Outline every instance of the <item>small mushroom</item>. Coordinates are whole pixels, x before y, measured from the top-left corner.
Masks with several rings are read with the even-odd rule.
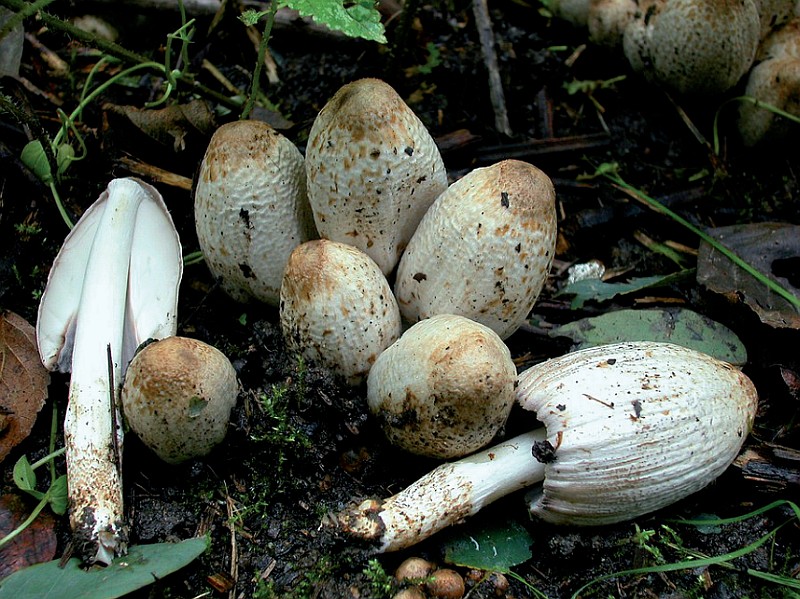
[[[517,399],[524,408],[534,410],[545,427],[528,432],[460,460],[442,464],[396,495],[384,500],[369,499],[344,510],[333,521],[339,531],[372,544],[376,551],[393,551],[408,547],[467,517],[502,496],[544,481],[540,489],[534,488],[530,509],[534,515],[553,523],[593,525],[623,521],[662,508],[705,487],[732,463],[753,425],[758,399],[752,382],[735,367],[694,350],[665,343],[633,342],[587,348],[534,366],[520,373]]]
[[[402,252],[429,206],[447,187],[447,174],[437,146],[422,122],[391,86],[379,79],[365,78],[345,85],[322,107],[311,128],[306,150],[306,165],[309,197],[316,225],[322,237],[356,246],[370,256],[387,276],[394,268]]]
[[[739,113],[738,128],[745,146],[754,146],[762,142],[778,141],[787,137],[798,126],[787,119],[758,104],[767,103],[785,112],[800,117],[800,15],[777,29],[765,39],[760,48],[757,63],[750,72],[744,95],[755,99],[756,103],[742,103]]]
[[[377,264],[365,253],[350,245],[325,239],[307,242],[297,247],[289,257],[280,292],[280,325],[288,348],[301,354],[310,361],[327,368],[344,379],[350,385],[357,386],[363,382],[379,354],[401,335],[401,323],[399,309],[386,279]]]
[[[645,3],[624,30],[623,41],[624,52],[633,69],[652,81],[686,95],[720,94],[730,89],[748,72],[756,53],[761,33],[760,17],[754,0],[652,0]]]
[[[210,271],[220,282],[222,288],[233,298],[243,302],[253,298],[277,307],[281,282],[288,255],[296,246],[317,236],[307,198],[304,159],[298,148],[288,139],[263,122],[249,120],[232,122],[221,126],[212,136],[200,168],[195,195],[194,214],[198,241]]]
[[[403,318],[413,323],[437,314],[459,314],[488,326],[504,339],[517,330],[527,317],[546,280],[555,252],[556,231],[555,192],[550,178],[535,166],[519,160],[505,160],[488,167],[475,169],[453,184],[433,204],[417,229],[400,261],[396,275],[395,290]]]
[[[415,324],[381,354],[370,371],[367,383],[367,398],[370,411],[379,419],[386,436],[391,443],[414,454],[439,458],[459,457],[475,451],[489,443],[505,423],[514,402],[516,369],[509,350],[496,333],[487,327],[461,316],[441,314]]]
[[[223,440],[226,434],[231,411],[237,401],[238,385],[235,370],[226,356],[213,346],[192,338],[173,336],[146,345],[135,356],[128,367],[121,395],[123,410],[127,422],[138,437],[165,462],[175,464],[206,455]]]

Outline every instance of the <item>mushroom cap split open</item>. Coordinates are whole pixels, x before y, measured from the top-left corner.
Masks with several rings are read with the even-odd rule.
[[[372,258],[386,276],[393,270],[402,252],[429,206],[447,187],[447,174],[438,148],[422,122],[391,86],[379,79],[367,78],[344,85],[327,103],[318,114],[310,130],[306,151],[306,165],[309,197],[316,225],[321,236],[358,247]]]
[[[478,450],[491,441],[507,420],[515,399],[516,369],[509,350],[496,333],[487,327],[461,316],[442,314],[416,323],[380,355],[369,374],[367,385],[367,397],[370,410],[378,419],[389,441],[393,444],[415,454],[439,458],[459,457]]]
[[[200,168],[195,196],[195,222],[198,241],[209,269],[229,295],[240,302],[253,298],[277,306],[283,272],[290,253],[299,244],[317,236],[307,198],[304,159],[297,147],[288,139],[265,123],[257,121],[238,121],[223,125],[213,135]]]
[[[349,384],[357,385],[363,382],[379,354],[401,335],[401,322],[399,309],[386,279],[377,264],[365,253],[350,245],[325,239],[307,242],[297,247],[290,255],[280,293],[280,325],[288,348],[303,355],[307,359],[339,375]]]
[[[121,396],[123,411],[127,422],[139,438],[165,462],[176,464],[207,454],[225,438],[231,411],[237,400],[238,384],[235,370],[226,356],[213,346],[192,338],[173,336],[146,345],[132,360],[126,373]]]
[[[454,183],[434,203],[424,217],[401,259],[396,276],[395,291],[403,318],[413,323],[437,314],[459,314],[488,326],[504,339],[517,330],[529,313],[545,282],[554,256],[557,228],[554,187],[548,176],[535,166],[519,160],[504,160],[491,166],[475,169]]]
[[[549,458],[545,463],[544,485],[533,496],[531,513],[549,522],[584,525],[606,524],[625,520],[662,508],[703,488],[716,478],[733,462],[753,424],[759,399],[751,380],[735,367],[700,352],[668,343],[640,342],[599,346],[581,350],[536,365],[520,373],[517,397],[523,407],[534,411],[546,428]]]
[[[723,93],[733,87],[749,69],[755,56],[759,41],[761,25],[758,10],[753,0],[653,0],[645,4],[624,30],[623,49],[633,69],[652,81],[683,94],[696,95]]]

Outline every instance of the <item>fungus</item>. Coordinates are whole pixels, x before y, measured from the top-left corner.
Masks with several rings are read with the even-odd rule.
[[[451,185],[432,205],[419,225],[400,261],[396,274],[395,291],[403,318],[413,323],[437,314],[459,314],[487,326],[504,339],[517,330],[527,317],[545,282],[555,251],[556,232],[555,193],[550,177],[534,166],[520,160],[505,160],[488,167],[475,169]]]
[[[377,552],[404,549],[473,514],[501,496],[543,482],[531,492],[530,513],[549,522],[582,525],[606,524],[630,519],[664,507],[705,487],[723,472],[735,458],[753,424],[758,398],[752,382],[735,367],[694,350],[665,343],[631,342],[588,348],[534,366],[520,373],[517,399],[523,408],[534,410],[544,427],[520,435],[458,461],[442,464],[397,494],[385,500],[369,499],[342,511],[333,521],[339,532],[369,543]]]
[[[306,151],[306,166],[309,198],[317,228],[322,237],[355,246],[370,256],[387,276],[394,268],[402,252],[429,206],[447,187],[447,174],[437,146],[422,122],[391,86],[379,79],[365,78],[345,85],[329,100],[316,117],[310,131]]]
[[[66,238],[54,262],[38,309],[37,342],[43,364],[49,369],[71,373],[68,404],[64,423],[70,519],[78,549],[86,560],[109,564],[115,555],[126,552],[127,536],[123,507],[121,462],[123,437],[118,392],[127,365],[139,345],[148,338],[161,338],[175,334],[178,288],[182,272],[181,246],[172,220],[158,190],[134,178],[113,179],[95,203],[89,207]]]
[[[459,315],[437,315],[413,325],[401,337],[381,354],[370,371],[367,383],[367,398],[370,411],[377,417],[388,440],[393,444],[415,454],[438,458],[460,457],[477,450],[489,443],[505,423],[514,402],[516,369],[509,350],[496,333],[487,327]]]
[[[206,455],[223,440],[226,434],[231,411],[236,402],[238,391],[236,372],[227,357],[213,346],[192,338],[173,336],[146,345],[133,359],[128,368],[121,394],[122,407],[127,422],[139,438],[165,462],[175,464]]]

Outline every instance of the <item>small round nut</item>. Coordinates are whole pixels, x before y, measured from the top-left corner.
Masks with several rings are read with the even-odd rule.
[[[463,578],[457,571],[447,568],[442,568],[434,572],[426,583],[425,587],[430,597],[438,599],[460,599],[464,596],[465,590],[465,583]]]
[[[401,582],[421,582],[428,577],[436,568],[435,564],[423,558],[412,556],[403,561],[397,568],[394,575],[397,580]]]

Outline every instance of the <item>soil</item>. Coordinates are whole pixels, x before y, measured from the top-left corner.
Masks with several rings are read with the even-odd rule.
[[[713,119],[724,98],[676,98],[634,74],[617,51],[587,44],[585,32],[540,13],[539,5],[503,0],[490,8],[512,136],[498,132],[489,95],[488,76],[469,2],[421,4],[412,20],[393,19],[387,24],[389,46],[322,33],[297,21],[275,27],[270,47],[280,81],[263,85],[274,111],[257,111],[302,148],[315,114],[342,84],[364,76],[379,76],[394,86],[438,140],[451,178],[509,156],[531,161],[551,176],[557,189],[560,233],[555,268],[531,315],[531,324],[507,340],[520,369],[569,350],[569,342],[548,336],[542,323],[557,324],[624,307],[682,305],[729,326],[746,345],[750,359],[744,370],[758,386],[761,409],[746,448],[767,442],[797,448],[796,401],[786,377],[798,369],[796,331],[769,329],[742,305],[717,296],[690,278],[663,289],[570,309],[570,299],[558,295],[570,264],[596,259],[627,277],[668,274],[675,264],[637,242],[634,232],[696,248],[697,238],[669,219],[644,209],[603,178],[582,178],[602,163],[617,162],[625,181],[667,202],[698,227],[771,221],[799,224],[798,145],[788,141],[750,150],[738,141],[730,107],[720,114],[721,153],[715,156],[686,123],[711,140]],[[179,334],[201,339],[224,351],[237,369],[242,388],[226,440],[210,456],[177,466],[164,465],[131,434],[125,444],[125,490],[133,543],[146,544],[208,534],[211,548],[190,565],[134,595],[138,597],[389,597],[400,587],[383,578],[408,556],[421,556],[445,567],[445,532],[400,553],[381,555],[331,533],[321,522],[359,498],[391,496],[437,464],[434,460],[412,457],[388,445],[365,407],[365,389],[346,387],[331,374],[286,352],[274,308],[231,301],[201,263],[186,267],[181,287]],[[621,524],[594,528],[557,527],[528,520],[520,492],[501,500],[458,529],[482,522],[520,522],[532,537],[532,557],[504,576],[485,576],[451,564],[466,579],[469,597],[570,597],[586,583],[614,572],[737,551],[788,522],[770,541],[723,564],[604,578],[582,593],[581,597],[712,598],[795,596],[752,571],[795,577],[800,568],[800,534],[787,505],[713,531],[675,523],[676,517],[735,516],[797,493],[790,479],[767,485],[733,466],[708,488],[655,514]],[[53,259],[67,231],[48,191],[17,159],[31,132],[9,113],[0,113],[0,306],[36,322],[37,301]],[[79,127],[87,146],[87,159],[73,165],[58,186],[68,212],[77,219],[114,177],[132,174],[121,160],[128,156],[191,179],[195,176],[211,131],[190,131],[178,149],[144,134],[109,105],[142,107],[159,95],[161,81],[146,76],[110,88],[83,112]],[[20,71],[28,86],[6,76],[1,87],[50,136],[57,130],[56,102],[69,112],[99,54],[31,18],[25,23],[31,39],[56,52],[69,66],[67,75],[52,74],[42,50],[27,42]],[[229,14],[208,33],[211,16],[199,16],[188,68],[206,87],[228,94],[201,64],[205,58],[245,90],[256,54],[240,23]],[[90,10],[118,27],[121,46],[162,61],[164,39],[181,24],[175,12],[97,4],[74,6],[57,2],[49,8],[64,18]],[[173,215],[186,255],[199,249],[194,231],[191,190],[155,182]],[[50,424],[45,408],[32,435],[1,464],[3,492],[14,491],[10,467],[23,453],[34,460],[47,453]],[[69,377],[54,373],[49,396],[63,411]],[[502,437],[535,423],[520,410],[511,417]],[[69,548],[70,535],[64,517],[58,521],[58,557]],[[237,117],[218,102],[206,97],[218,124]],[[599,82],[590,94],[566,88],[573,81]],[[178,87],[174,100],[191,100],[189,86]]]

